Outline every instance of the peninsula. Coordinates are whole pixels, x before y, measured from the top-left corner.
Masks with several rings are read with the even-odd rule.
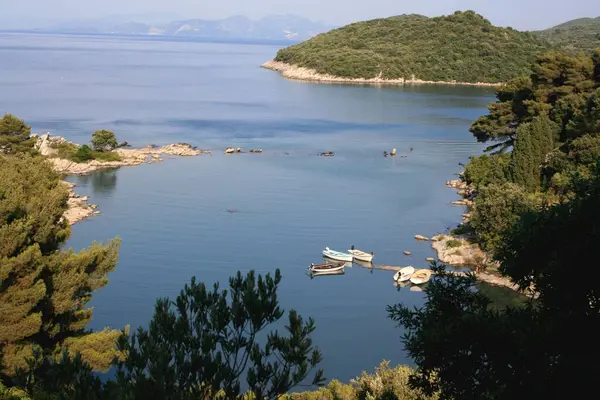
[[[428,83],[482,85],[497,85],[519,76],[529,74],[531,65],[539,53],[551,46],[531,33],[493,26],[488,20],[472,11],[465,11],[446,16],[431,18],[419,15],[404,15],[355,23],[330,31],[298,44],[280,50],[273,61],[265,63],[262,67],[281,72],[285,78],[311,81],[368,84],[413,84]]]

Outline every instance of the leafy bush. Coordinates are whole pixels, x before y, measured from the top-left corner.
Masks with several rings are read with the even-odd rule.
[[[462,242],[458,240],[454,239],[453,239],[446,241],[446,247],[449,248],[455,248],[460,247],[462,246]]]
[[[412,389],[409,385],[409,377],[413,371],[408,366],[402,366],[390,367],[389,361],[383,361],[377,368],[374,374],[370,374],[363,372],[360,377],[351,380],[350,384],[345,384],[335,380],[331,381],[327,386],[316,391],[310,392],[297,393],[284,396],[280,400],[362,400],[371,399],[375,400],[400,399],[404,400],[431,399],[437,399],[437,395],[429,396],[425,396],[420,390]]]
[[[75,152],[70,158],[70,159],[78,163],[81,163],[86,162],[92,159],[93,157],[92,153],[92,149],[88,146],[86,145],[79,146]],[[60,157],[63,158],[65,157]]]
[[[478,157],[476,156],[472,156],[466,166],[463,175],[464,179],[468,184],[472,184],[476,187],[486,186],[490,184],[501,184],[507,181],[510,159],[511,159],[510,154],[505,154],[487,155],[485,154]]]
[[[537,210],[541,204],[539,196],[528,194],[521,186],[511,183],[507,183],[502,185],[490,185],[481,189],[475,200],[475,206],[470,223],[475,230],[477,239],[484,250],[494,252],[500,244],[505,233],[509,229],[526,213],[532,211]]]
[[[381,77],[386,79],[411,78],[440,81],[483,82],[505,82],[512,78],[530,73],[530,66],[538,53],[547,49],[547,45],[529,33],[519,32],[513,29],[496,27],[483,17],[471,11],[467,11],[430,19],[420,15],[406,15],[355,23],[322,34],[302,43],[280,50],[274,60],[314,69],[319,73],[351,78],[368,78]]]
[[[77,152],[78,148],[75,144],[68,142],[65,142],[57,144],[51,144],[50,147],[56,151],[56,157],[63,159],[72,159],[74,154]]]

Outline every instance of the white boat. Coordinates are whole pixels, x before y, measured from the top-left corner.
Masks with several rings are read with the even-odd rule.
[[[423,284],[429,281],[430,277],[431,277],[432,271],[428,269],[420,269],[416,271],[415,271],[410,278],[411,283],[415,284],[416,285]]]
[[[347,261],[352,262],[353,258],[352,254],[345,253],[329,249],[327,246],[322,252],[323,256],[324,256],[331,259],[342,261]]]
[[[403,268],[396,272],[395,276],[394,274],[394,279],[395,281],[404,282],[409,280],[415,271],[415,270],[412,266],[408,266]]]
[[[356,249],[351,249],[347,251],[353,256],[355,260],[369,262],[371,262],[374,256],[373,252],[369,253]]]
[[[309,265],[309,269],[312,273],[319,274],[337,274],[344,270],[345,264],[344,262],[333,262],[335,263],[313,264]]]

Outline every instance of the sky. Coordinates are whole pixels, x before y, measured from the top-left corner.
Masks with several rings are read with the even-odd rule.
[[[335,25],[341,25],[356,21],[409,13],[415,13],[430,16],[445,15],[457,10],[474,10],[489,19],[494,25],[507,26],[522,30],[544,29],[565,21],[581,17],[593,17],[600,16],[600,0],[571,0],[567,1],[545,0],[349,0],[299,0],[295,1],[273,0],[113,0],[0,0],[0,20],[3,24],[0,28],[10,24],[10,28],[31,28],[37,25],[67,20],[94,19],[114,15],[137,16],[136,19],[157,20],[168,20],[193,18],[212,19],[224,18],[233,15],[245,15],[253,19],[272,14],[294,14]]]

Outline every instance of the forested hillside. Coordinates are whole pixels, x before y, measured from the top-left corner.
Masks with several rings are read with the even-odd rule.
[[[350,78],[419,79],[437,81],[481,82],[492,83],[504,82],[521,75],[526,75],[531,72],[529,68],[536,55],[548,48],[546,44],[530,33],[520,32],[513,29],[496,27],[483,17],[470,11],[440,17],[430,18],[419,15],[405,15],[356,23],[322,34],[302,43],[280,50],[274,60],[314,70],[318,73]]]

